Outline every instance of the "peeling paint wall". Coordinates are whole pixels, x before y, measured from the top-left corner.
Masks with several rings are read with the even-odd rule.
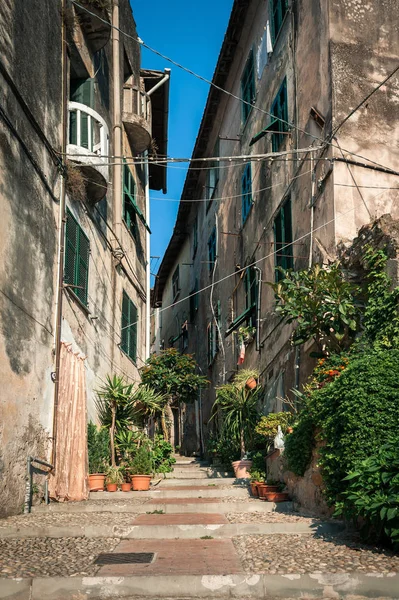
[[[41,130],[55,150],[61,151],[62,92],[61,69],[61,3],[48,0],[8,0],[0,5],[0,59],[5,76],[0,69],[0,381],[2,392],[0,399],[0,516],[20,512],[24,500],[26,461],[28,454],[49,461],[51,446],[54,394],[54,328],[56,307],[60,173],[36,129]],[[68,288],[64,289],[61,339],[72,343],[75,350],[85,354],[88,418],[96,422],[95,391],[107,374],[122,374],[131,381],[139,381],[138,369],[145,359],[145,266],[145,226],[139,220],[137,240],[133,239],[125,224],[120,222],[118,242],[113,231],[112,172],[110,167],[107,196],[96,205],[91,204],[89,195],[83,202],[67,194],[67,206],[88,238],[90,243],[88,305],[84,306]],[[110,155],[112,151],[113,104],[112,49],[110,40],[100,51],[94,53],[71,4],[68,2],[68,46],[69,50],[68,87],[72,78],[95,77],[93,109],[106,121],[110,134]],[[136,364],[120,349],[122,291],[127,293],[138,309],[137,344]],[[121,86],[128,75],[140,82],[140,47],[132,40],[121,38]],[[137,205],[145,216],[144,180],[143,167],[131,165],[131,170],[136,183]],[[120,0],[120,12],[124,30],[136,38],[136,29],[128,0]],[[132,157],[130,141],[123,131],[123,156]],[[111,252],[119,246],[125,252],[122,260]]]

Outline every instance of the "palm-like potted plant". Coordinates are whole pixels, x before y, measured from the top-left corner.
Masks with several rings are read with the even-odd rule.
[[[254,497],[258,497],[259,493],[258,486],[260,486],[264,483],[266,476],[265,472],[261,471],[251,468],[250,471],[250,485],[252,494]]]
[[[122,471],[120,467],[114,467],[110,466],[108,470],[106,476],[106,484],[108,492],[116,492],[118,487],[118,486],[122,484],[124,480]]]
[[[216,393],[216,398],[212,410],[212,419],[220,411],[223,423],[222,428],[223,435],[237,442],[240,448],[240,460],[231,462],[237,478],[249,478],[249,470],[252,465],[252,461],[247,459],[247,451],[252,440],[255,426],[258,418],[258,413],[257,406],[261,388],[249,389],[245,386],[249,376],[258,377],[258,373],[255,371],[241,370],[234,378],[232,382],[217,388]]]
[[[143,444],[137,451],[135,456],[129,466],[131,477],[132,486],[134,491],[147,491],[150,486],[150,481],[153,470],[153,463],[150,450]]]
[[[109,428],[110,437],[111,463],[112,467],[116,468],[115,437],[115,431],[131,425],[132,421],[133,404],[132,400],[133,390],[133,384],[128,384],[123,377],[114,375],[113,377],[108,375],[102,385],[97,391],[97,395],[96,406],[101,424]]]

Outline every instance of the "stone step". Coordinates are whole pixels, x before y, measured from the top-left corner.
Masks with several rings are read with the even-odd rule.
[[[161,488],[165,486],[168,487],[172,486],[177,488],[178,487],[196,486],[201,485],[217,488],[221,485],[234,485],[234,487],[238,487],[243,486],[246,488],[248,485],[248,480],[239,480],[234,477],[214,478],[208,478],[204,481],[200,480],[197,478],[183,478],[179,479],[173,478],[173,474],[167,474],[170,475],[166,478],[161,480],[157,485],[157,487]]]
[[[255,512],[289,512],[293,510],[292,502],[282,502],[277,504],[270,502],[253,501],[221,502],[219,498],[214,502],[203,502],[190,503],[180,499],[173,503],[170,502],[169,498],[167,502],[157,501],[155,502],[147,501],[142,504],[138,504],[131,502],[120,503],[106,502],[102,504],[87,502],[51,503],[49,506],[43,505],[32,507],[32,512],[71,512],[76,513],[83,512],[87,513],[92,512],[115,512],[140,514],[149,512],[162,511],[166,514],[179,513],[218,513],[222,514],[238,512],[240,513]]]
[[[283,535],[314,534],[322,535],[336,533],[342,530],[342,524],[336,523],[319,523],[315,524],[307,523],[244,523],[230,524],[221,514],[194,514],[183,513],[178,514],[149,515],[143,514],[135,519],[132,514],[132,525],[112,525],[98,526],[84,525],[78,526],[58,525],[52,525],[28,527],[14,526],[0,529],[0,539],[20,538],[62,538],[69,537],[108,538],[116,537],[123,539],[198,539],[207,537],[215,539],[231,538],[235,536],[248,535],[268,535],[279,534]],[[145,518],[140,521],[140,517]],[[178,524],[174,524],[177,520]]]
[[[244,488],[221,489],[216,491],[214,487],[209,487],[205,486],[192,486],[196,489],[173,489],[169,490],[160,488],[156,490],[151,490],[147,492],[92,492],[88,495],[90,500],[102,500],[111,501],[123,499],[127,501],[131,498],[145,498],[147,497],[152,499],[157,498],[184,498],[215,497],[216,494],[219,498],[227,497],[240,497],[244,499],[250,497],[248,489]]]
[[[193,469],[189,470],[176,470],[171,473],[166,473],[166,479],[214,479],[231,478],[232,473],[227,471],[221,472],[222,471],[215,472],[207,470],[196,470]]]
[[[276,575],[241,573],[230,573],[226,570],[223,575],[151,575],[75,577],[47,577],[27,579],[0,579],[0,598],[14,598],[20,600],[73,600],[87,598],[91,600],[130,600],[134,598],[157,600],[161,598],[177,600],[199,599],[204,600],[243,598],[262,600],[274,600],[310,598],[317,600],[327,597],[362,600],[368,598],[378,598],[382,600],[394,599],[398,597],[399,581],[399,573],[363,573],[356,572],[338,573],[319,573],[284,575]]]

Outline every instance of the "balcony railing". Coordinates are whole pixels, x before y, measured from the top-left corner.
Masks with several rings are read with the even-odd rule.
[[[149,148],[151,140],[151,122],[152,118],[151,111],[151,99],[146,93],[135,86],[130,84],[125,84],[123,90],[123,121],[132,149],[137,152],[141,152]]]
[[[81,103],[69,101],[69,135],[68,154],[71,160],[80,167],[87,179],[87,194],[93,202],[99,201],[105,194],[106,188],[108,181],[108,173],[109,133],[107,124],[101,116],[91,108]]]

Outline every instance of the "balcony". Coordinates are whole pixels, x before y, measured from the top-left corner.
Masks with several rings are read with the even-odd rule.
[[[80,26],[90,48],[93,53],[97,52],[107,44],[111,35],[111,25],[108,12],[105,7],[107,3],[98,2],[98,5],[94,2],[87,2],[87,0],[80,0],[80,3],[86,7],[89,12],[75,4],[74,7],[79,20]]]
[[[123,90],[123,110],[122,119],[129,141],[131,148],[134,153],[140,153],[146,150],[150,147],[152,133],[151,101],[149,96],[145,92],[134,86],[129,84],[125,84]]]
[[[109,134],[107,124],[99,114],[91,108],[83,104],[69,101],[69,142],[67,148],[68,158],[79,167],[86,180],[87,198],[94,203],[99,202],[106,194],[109,175],[108,161],[109,163]]]

